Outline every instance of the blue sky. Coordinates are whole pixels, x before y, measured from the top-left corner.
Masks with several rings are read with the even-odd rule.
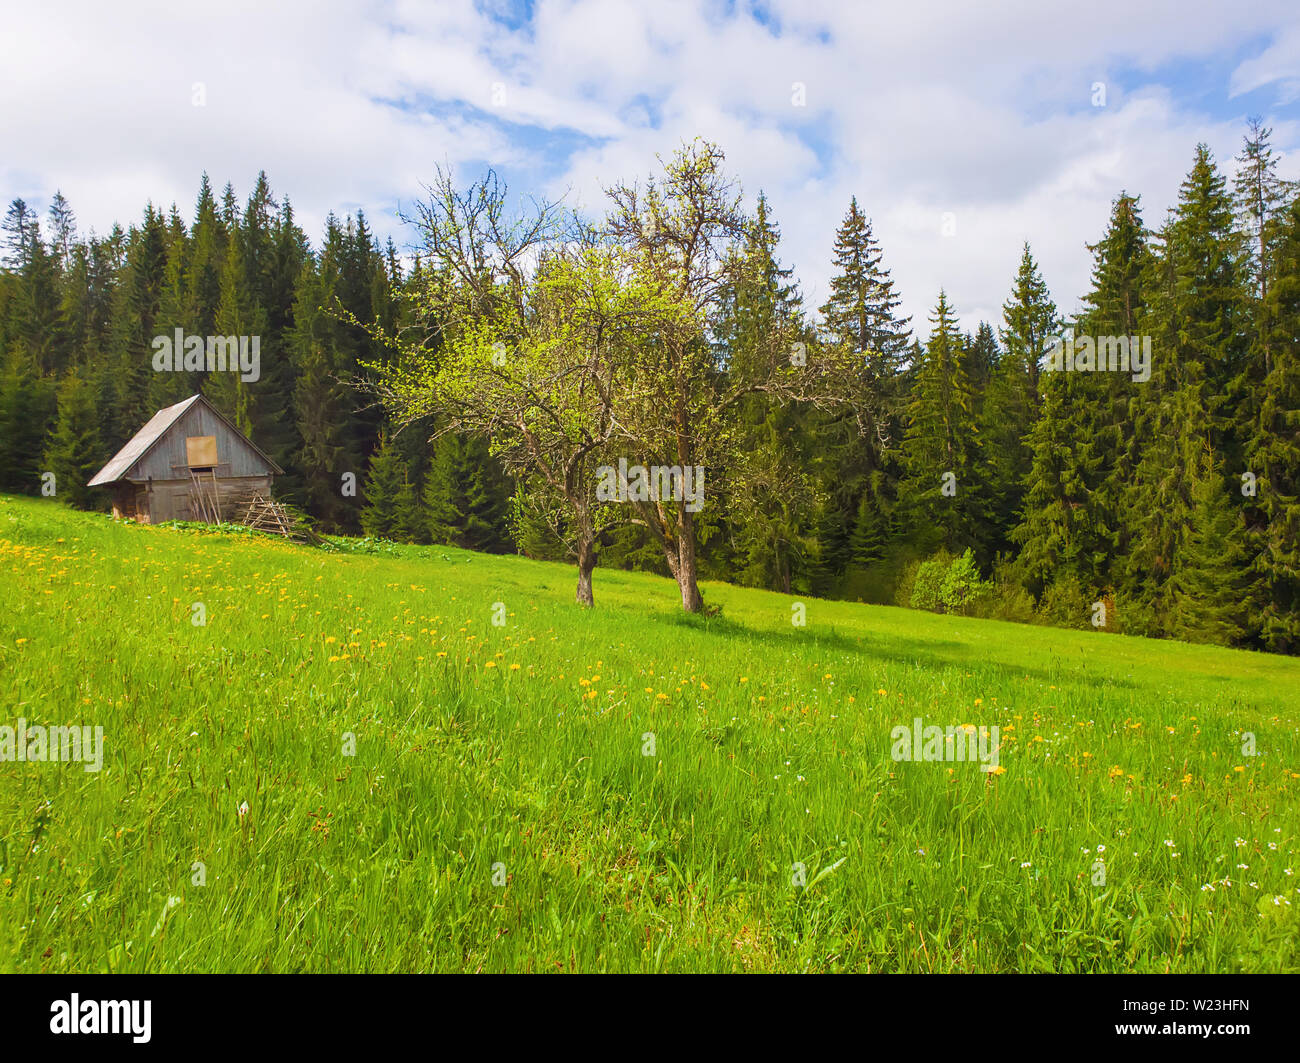
[[[833,234],[853,194],[869,215],[908,311],[922,328],[942,286],[969,329],[982,318],[998,322],[1024,241],[1029,241],[1058,304],[1069,311],[1087,288],[1090,263],[1085,244],[1098,238],[1117,192],[1140,193],[1149,224],[1163,218],[1200,140],[1230,169],[1248,115],[1270,123],[1285,175],[1300,178],[1300,18],[1293,2],[1096,2],[1085,5],[989,0],[978,5],[927,0],[885,4],[819,0],[696,3],[683,0],[460,0],[335,3],[53,3],[9,11],[0,45],[0,196],[20,196],[42,209],[60,187],[88,229],[135,221],[147,200],[191,209],[201,171],[245,196],[260,168],[293,203],[310,236],[319,236],[326,212],[365,209],[377,231],[404,245],[412,238],[395,216],[441,163],[468,178],[493,165],[517,192],[567,199],[586,210],[600,210],[604,184],[645,176],[683,140],[699,135],[718,141],[749,198],[766,191],[783,233],[782,258],[794,265],[812,307],[825,299]]]

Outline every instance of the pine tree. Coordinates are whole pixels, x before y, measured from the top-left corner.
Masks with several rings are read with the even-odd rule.
[[[816,584],[828,590],[855,556],[850,542],[864,512],[870,514],[859,540],[858,557],[876,556],[878,547],[864,544],[892,534],[901,468],[900,436],[906,401],[903,373],[911,353],[911,319],[897,315],[900,299],[889,271],[883,268],[883,253],[873,233],[871,224],[853,197],[835,238],[830,298],[820,307],[822,343],[841,345],[863,356],[862,389],[868,398],[865,434],[860,436],[856,422],[845,415],[815,415],[809,427],[810,435],[819,440],[825,456],[817,456],[819,476],[830,499],[818,532],[823,547]]]
[[[849,562],[857,568],[865,568],[880,561],[883,557],[892,529],[890,519],[873,502],[874,494],[864,491],[857,511],[848,543]]]
[[[1131,374],[1107,372],[1055,372],[1041,379],[1043,409],[1025,441],[1030,471],[1025,483],[1022,520],[1014,538],[1023,545],[1020,562],[1032,590],[1039,595],[1057,580],[1073,580],[1092,599],[1112,589],[1116,576],[1113,565],[1123,550],[1121,516],[1124,489],[1132,470],[1129,406],[1138,390],[1147,385],[1133,380]],[[1076,335],[1097,342],[1102,336],[1135,336],[1145,305],[1143,279],[1150,270],[1150,258],[1137,200],[1122,193],[1114,202],[1108,229],[1099,242],[1089,247],[1094,256],[1091,291],[1084,297],[1084,313],[1064,338],[1072,346]]]
[[[29,241],[22,253],[22,262],[18,270],[18,284],[12,313],[15,336],[38,375],[54,374],[65,368],[69,360],[69,344],[61,294],[61,277],[58,261],[42,239],[38,222],[33,219],[25,230],[25,238]]]
[[[69,203],[60,191],[56,190],[48,212],[51,234],[50,243],[59,271],[66,270],[70,263],[73,247],[76,242],[76,217]]]
[[[53,379],[39,374],[26,352],[12,345],[0,375],[0,490],[34,495],[41,490],[41,474],[46,471],[43,458],[48,432],[56,411],[56,391]]]
[[[399,539],[402,531],[401,524],[409,518],[409,476],[401,455],[389,436],[383,435],[373,457],[364,487],[365,504],[361,516],[361,525],[367,537]]]
[[[948,550],[959,550],[970,544],[980,520],[983,485],[977,471],[978,451],[977,431],[972,410],[972,397],[964,367],[962,337],[943,290],[931,319],[932,331],[918,366],[903,446],[907,474],[898,489],[917,539],[934,538]]]
[[[1181,186],[1178,206],[1160,233],[1148,299],[1147,331],[1152,335],[1153,362],[1150,382],[1134,395],[1134,453],[1141,455],[1126,490],[1121,517],[1129,542],[1124,569],[1125,594],[1147,634],[1178,629],[1186,599],[1175,599],[1173,581],[1182,565],[1194,559],[1180,557],[1179,547],[1197,520],[1195,486],[1216,467],[1241,468],[1244,428],[1233,421],[1248,405],[1248,321],[1239,263],[1240,249],[1226,187],[1206,146],[1198,145],[1193,167]],[[1235,579],[1236,558],[1222,557],[1219,576],[1223,582]]]
[[[430,536],[433,542],[481,551],[499,551],[505,547],[502,530],[509,505],[508,485],[489,449],[487,441],[479,437],[446,432],[436,440],[425,485],[424,498]]]
[[[1030,434],[1040,416],[1041,394],[1040,365],[1053,341],[1060,335],[1062,323],[1028,244],[1024,245],[1011,295],[1003,307],[1002,349],[989,375],[986,398],[980,411],[979,422],[985,441],[985,467],[991,522],[984,534],[982,560],[1006,548],[1020,518],[1026,488],[1025,475],[1035,458],[1030,448]]]
[[[55,474],[57,497],[76,508],[92,508],[98,500],[86,485],[103,464],[107,456],[102,447],[98,430],[99,416],[90,387],[77,373],[71,373],[65,379],[58,392],[58,417],[45,454],[46,468]]]
[[[4,265],[15,271],[21,271],[29,262],[33,247],[40,241],[39,222],[35,214],[21,198],[16,198],[11,203],[0,229],[5,233],[4,242]]]
[[[1267,298],[1273,271],[1273,257],[1287,205],[1298,189],[1297,183],[1280,178],[1277,173],[1278,157],[1274,154],[1270,142],[1272,131],[1257,118],[1251,118],[1241,154],[1236,157],[1238,168],[1234,184],[1233,202],[1237,212],[1238,223],[1249,238],[1250,253],[1248,267],[1255,299],[1261,304]]]
[[[882,268],[883,254],[872,232],[871,224],[853,198],[843,222],[837,231],[833,254],[836,273],[830,282],[831,296],[820,309],[825,332],[830,342],[844,343],[865,356],[869,384],[881,384],[897,374],[906,357],[911,334],[909,318],[900,318],[895,314],[901,300],[895,293],[889,271]]]
[[[261,337],[261,377],[254,391],[253,423],[259,445],[286,469],[292,468],[294,455],[302,445],[293,411],[294,372],[290,351],[294,329],[295,288],[309,255],[306,238],[295,222],[292,207],[286,198],[271,222],[259,303],[263,310],[265,323]],[[286,489],[297,489],[296,477],[290,476]]]
[[[146,208],[143,224],[127,236],[125,273],[115,298],[110,344],[113,364],[114,408],[115,416],[108,432],[115,438],[124,441],[142,426],[155,411],[149,404],[148,396],[152,375],[153,340],[159,333],[161,305],[166,279],[167,250],[165,224],[162,215],[149,204]]]
[[[1280,221],[1274,261],[1274,280],[1264,301],[1263,328],[1273,354],[1271,368],[1263,382],[1256,420],[1247,450],[1246,469],[1255,476],[1255,503],[1247,540],[1254,556],[1252,570],[1259,596],[1258,620],[1259,638],[1265,648],[1284,653],[1300,653],[1300,198],[1293,201]]]
[[[1190,491],[1192,519],[1177,549],[1178,564],[1170,580],[1171,634],[1183,640],[1231,645],[1237,643],[1245,633],[1247,605],[1245,542],[1239,507],[1230,499],[1214,457],[1207,448],[1202,450]]]
[[[347,403],[344,386],[337,377],[334,360],[334,340],[337,324],[325,309],[332,302],[334,272],[327,261],[318,270],[310,257],[305,263],[298,282],[290,347],[296,376],[292,403],[301,447],[288,467],[297,471],[281,489],[282,493],[314,514],[326,529],[339,532],[356,527],[357,516],[353,498],[342,495],[345,474],[358,472],[359,463],[351,460],[347,451]]]
[[[186,271],[186,304],[193,316],[192,328],[197,333],[204,336],[216,334],[216,318],[220,301],[220,285],[228,234],[223,227],[207,174],[203,173],[191,233],[191,248]]]
[[[216,319],[216,333],[225,337],[248,338],[251,347],[251,337],[261,337],[265,326],[265,313],[247,286],[246,254],[243,248],[243,230],[238,228],[231,233],[221,274],[221,293]],[[224,371],[219,368],[207,373],[202,385],[203,394],[236,423],[240,430],[256,441],[258,435],[255,419],[255,389],[261,381],[244,380],[241,372],[230,370],[229,363]]]
[[[815,555],[815,507],[803,503],[816,497],[816,487],[804,470],[803,448],[805,423],[793,405],[771,401],[766,395],[748,395],[739,406],[736,445],[728,519],[730,534],[714,541],[729,546],[726,558],[716,546],[705,553],[714,564],[722,562],[741,582],[789,592],[798,580],[802,586]],[[726,364],[734,370],[773,358],[772,337],[809,338],[803,325],[801,298],[792,280],[793,268],[782,267],[776,256],[781,234],[762,193],[743,246],[732,256],[730,291],[717,332],[726,349]]]
[[[999,362],[1001,352],[992,325],[982,320],[975,334],[966,336],[964,342],[964,366],[972,392],[977,418],[987,404],[991,382]]]
[[[183,227],[177,217],[169,233],[163,282],[156,328],[158,333],[171,337],[178,328],[188,335],[196,334],[185,279],[187,268],[187,240]],[[151,374],[147,391],[147,403],[150,409],[157,410],[181,401],[194,393],[195,378],[181,367],[175,365],[172,372],[155,372]]]

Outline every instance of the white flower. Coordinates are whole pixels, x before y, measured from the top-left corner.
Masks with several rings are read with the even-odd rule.
[[[243,801],[239,807],[238,814],[241,818],[247,814],[249,810],[249,806],[247,801]]]

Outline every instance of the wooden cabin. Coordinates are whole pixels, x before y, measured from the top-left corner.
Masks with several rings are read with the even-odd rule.
[[[269,498],[274,476],[284,471],[202,395],[196,394],[181,402],[157,412],[88,484],[111,488],[113,515],[151,524],[174,520],[217,522],[234,519],[236,510],[253,497]]]

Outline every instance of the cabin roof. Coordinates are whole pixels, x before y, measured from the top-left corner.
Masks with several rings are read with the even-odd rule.
[[[195,404],[201,404],[228,425],[230,429],[262,458],[274,473],[282,474],[283,470],[264,452],[259,448],[227,417],[199,393],[187,399],[158,411],[106,465],[89,481],[88,486],[102,486],[112,484],[125,479],[130,471],[168,432]]]

